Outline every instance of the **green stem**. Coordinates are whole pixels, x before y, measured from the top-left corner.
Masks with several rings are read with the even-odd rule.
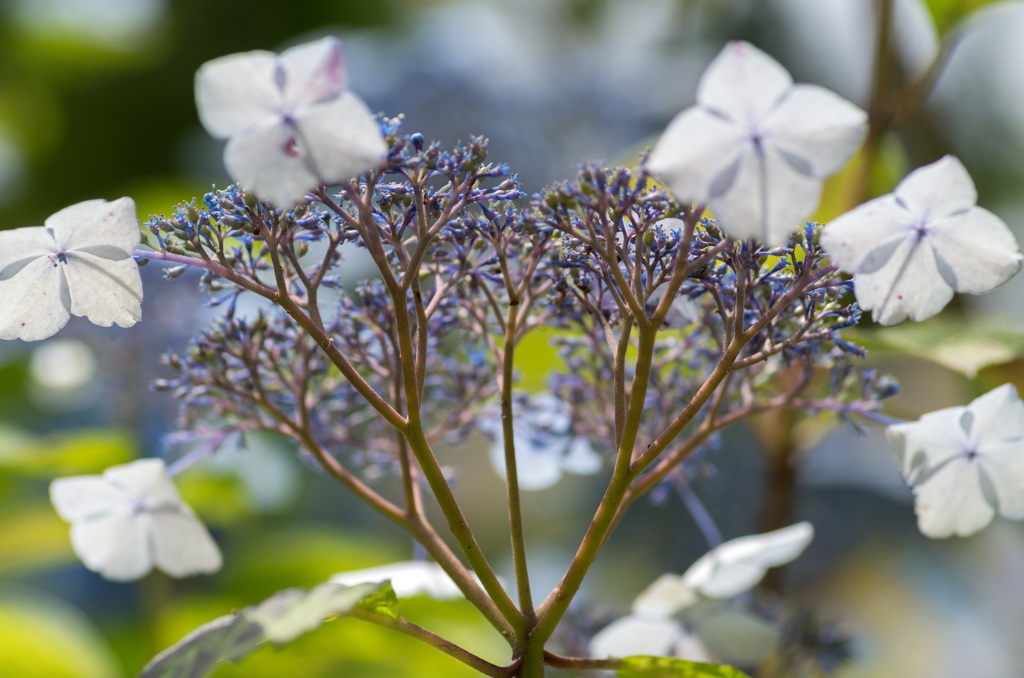
[[[501,392],[501,409],[511,541],[513,558],[520,608],[528,625],[534,621],[535,615],[529,578],[525,541],[525,532],[522,513],[514,439],[514,416],[512,402],[514,360],[519,306],[519,298],[512,296],[509,301],[505,326],[505,336],[502,359]],[[509,294],[514,294],[515,289],[509,288]]]
[[[402,618],[395,619],[357,608],[349,613],[351,617],[372,623],[404,634],[427,644],[470,667],[484,675],[496,678],[506,678],[513,675],[509,668],[495,665],[468,651],[446,639]]]

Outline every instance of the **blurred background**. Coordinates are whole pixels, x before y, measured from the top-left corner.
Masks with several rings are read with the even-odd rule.
[[[895,0],[890,37],[880,49],[875,0],[384,0],[376,2],[329,0],[3,0],[0,4],[0,229],[36,225],[58,209],[83,199],[133,196],[143,219],[225,183],[220,146],[200,129],[193,104],[193,75],[200,63],[250,48],[276,50],[329,33],[344,39],[351,86],[376,111],[405,115],[405,128],[449,145],[474,133],[489,136],[492,159],[509,163],[529,192],[574,175],[580,161],[634,163],[676,113],[693,102],[697,78],[727,40],[747,39],[776,57],[801,81],[826,85],[870,111],[877,138],[827,190],[819,219],[829,219],[866,197],[887,192],[910,170],[951,152],[962,158],[978,185],[980,201],[1024,238],[1024,2],[971,0]],[[49,342],[0,344],[0,677],[105,678],[135,675],[147,659],[197,625],[289,586],[313,586],[336,572],[412,557],[411,542],[295,459],[295,450],[271,437],[251,439],[247,451],[216,456],[177,478],[182,494],[215,533],[227,562],[219,575],[180,582],[153,575],[134,585],[111,584],[80,566],[46,494],[52,477],[89,473],[141,456],[176,455],[162,440],[174,428],[175,402],[148,389],[165,350],[179,351],[212,314],[188,277],[168,284],[148,265],[144,322],[129,330],[97,328],[78,318]],[[695,488],[726,539],[763,530],[766,503],[781,501],[790,520],[811,519],[818,533],[809,551],[772,585],[849,643],[853,658],[836,666],[834,675],[1002,678],[1024,675],[1024,650],[1016,633],[1024,621],[1024,526],[1001,520],[974,537],[931,543],[917,532],[911,501],[879,428],[858,437],[829,419],[814,417],[787,423],[781,443],[770,422],[729,433]],[[918,326],[861,330],[873,363],[896,374],[904,388],[888,412],[907,418],[967,401],[1008,380],[1024,388],[1024,275],[987,295],[958,300],[943,316]],[[626,610],[631,599],[664,571],[683,572],[708,546],[678,497],[635,505],[594,569],[578,611],[580,637]],[[341,619],[281,651],[262,650],[240,667],[224,667],[217,676],[380,676],[469,675],[461,666],[389,633]],[[537,588],[546,592],[567,564],[602,491],[602,475],[571,478],[529,497],[527,521]],[[486,460],[486,441],[472,441],[445,454],[447,463],[469,464],[457,489],[486,549],[509,574],[504,506],[489,501],[504,489]],[[508,657],[468,604],[413,600],[402,605],[407,616],[501,663]]]

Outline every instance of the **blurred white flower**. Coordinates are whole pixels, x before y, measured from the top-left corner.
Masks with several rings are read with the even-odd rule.
[[[921,532],[930,537],[968,536],[987,526],[997,512],[1007,518],[1024,519],[1024,406],[1013,385],[1006,384],[972,401],[968,406],[948,408],[926,414],[917,421],[889,426],[886,432],[895,451],[903,477],[915,494],[915,507]]]
[[[58,338],[42,344],[32,353],[29,365],[29,372],[33,379],[39,386],[56,391],[72,391],[81,389],[98,375],[98,366],[95,353],[88,344],[78,339],[70,338]]]
[[[51,501],[62,518],[71,523],[71,541],[75,552],[87,567],[108,579],[119,581],[137,580],[147,574],[154,566],[175,578],[218,571],[222,564],[221,554],[208,532],[192,511],[182,500],[167,474],[161,459],[143,459],[127,464],[109,468],[100,476],[81,476],[55,479],[50,487]]]
[[[525,401],[523,408],[516,408],[513,430],[519,488],[525,490],[541,490],[555,485],[565,473],[589,475],[599,472],[603,461],[585,437],[572,435],[571,427],[572,421],[568,405],[550,394],[535,394]],[[504,478],[506,474],[503,431],[500,416],[484,416],[478,422],[478,427],[494,439],[489,458],[494,468]]]
[[[331,36],[275,54],[259,50],[222,57],[203,64],[196,74],[195,95],[200,121],[214,138],[228,139],[223,158],[230,176],[247,189],[283,208],[291,207],[321,183],[341,183],[378,165],[386,157],[387,145],[377,124],[365,103],[348,89],[340,40]]]
[[[694,591],[711,598],[731,598],[754,586],[762,579],[769,568],[787,563],[797,558],[809,544],[815,534],[811,523],[805,521],[784,528],[761,534],[742,537],[728,541],[714,548],[695,562],[681,577],[681,582]]]
[[[769,568],[792,561],[800,555],[813,537],[813,526],[806,521],[771,532],[738,538],[721,544],[700,558],[682,576],[668,573],[661,576],[635,598],[630,613],[601,630],[592,640],[589,648],[591,655],[597,658],[636,655],[673,656],[694,661],[708,661],[716,659],[741,663],[755,663],[772,650],[778,638],[778,630],[770,624],[744,612],[707,599],[732,598],[757,584]]]
[[[677,114],[655,146],[648,161],[649,170],[664,181],[679,199],[708,204],[724,230],[736,238],[756,238],[769,245],[784,244],[790,233],[802,227],[818,205],[823,179],[839,170],[854,154],[867,131],[866,113],[834,93],[816,85],[795,85],[788,72],[764,52],[745,42],[730,42],[709,66],[698,84],[696,105]]]
[[[952,156],[946,156],[936,162],[913,171],[898,184],[893,192],[865,203],[830,222],[821,236],[822,244],[841,270],[854,274],[854,288],[858,304],[882,325],[892,325],[908,317],[918,322],[936,314],[952,299],[954,291],[979,294],[1001,285],[1020,269],[1022,258],[1015,238],[1003,221],[989,211],[976,206],[977,194],[972,180],[959,160]]]
[[[32,341],[46,338],[60,330],[72,315],[81,316],[100,326],[131,326],[141,319],[142,282],[133,255],[140,239],[134,201],[126,197],[113,202],[90,200],[67,207],[48,218],[43,226],[0,231],[0,338]]]
[[[711,660],[707,650],[697,637],[688,631],[683,624],[669,617],[646,617],[633,613],[616,620],[594,635],[590,642],[588,650],[593,658],[606,658],[642,655],[653,656],[671,656],[689,660],[707,662]]]
[[[362,583],[389,580],[396,595],[400,598],[423,595],[440,600],[463,598],[463,594],[452,580],[437,563],[422,561],[403,561],[377,567],[340,573],[330,577],[332,583],[348,586],[355,586]]]

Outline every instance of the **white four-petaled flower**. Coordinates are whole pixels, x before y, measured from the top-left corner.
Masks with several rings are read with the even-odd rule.
[[[753,664],[774,647],[779,632],[764,622],[737,610],[723,608],[718,604],[708,604],[708,599],[733,598],[757,584],[769,568],[792,561],[802,553],[813,537],[813,526],[806,521],[770,532],[742,537],[723,543],[700,558],[682,575],[664,574],[635,598],[630,614],[618,619],[595,635],[590,644],[590,654],[597,658],[646,654],[666,656],[670,655],[695,661],[707,661],[716,658]],[[696,610],[691,619],[681,620],[677,617],[686,610]]]
[[[92,200],[70,206],[49,217],[42,226],[0,231],[0,339],[40,340],[52,335],[64,327],[71,315],[84,316],[97,325],[129,327],[141,319],[142,284],[134,254],[140,238],[134,202],[128,197],[114,201]]]
[[[320,183],[341,183],[378,165],[387,154],[387,145],[373,116],[362,100],[348,90],[340,40],[328,37],[275,54],[260,50],[220,57],[202,65],[196,75],[196,102],[201,123],[213,137],[229,139],[223,156],[228,173],[245,188],[283,208],[292,207]]]
[[[795,85],[789,73],[768,55],[744,41],[729,43],[704,72],[697,87],[697,104],[683,111],[671,122],[649,156],[648,169],[664,181],[679,199],[709,204],[724,231],[738,238],[754,237],[769,245],[784,244],[790,233],[802,227],[818,205],[823,179],[839,170],[853,156],[867,130],[867,116],[862,110],[830,91],[816,85]]]
[[[164,462],[159,459],[143,459],[128,464],[109,468],[100,476],[82,476],[56,479],[50,486],[51,500],[60,516],[71,523],[71,539],[74,550],[87,567],[108,579],[119,581],[135,580],[147,574],[154,566],[175,578],[218,571],[222,563],[221,554],[208,532],[192,511],[182,500],[167,474]]]
[[[1012,385],[1006,384],[978,398],[965,407],[947,408],[926,414],[917,421],[889,426],[887,435],[895,451],[903,477],[915,494],[915,507],[921,532],[932,538],[970,535],[987,526],[997,512],[1007,518],[1024,519],[1024,405]]]
[[[827,225],[821,237],[823,246],[842,270],[854,274],[855,294],[860,307],[872,311],[874,320],[884,325],[896,324],[907,317],[919,321],[937,314],[952,299],[954,291],[979,294],[999,286],[1015,274],[1021,265],[1021,253],[1014,237],[1003,221],[989,211],[976,206],[977,195],[974,184],[963,165],[954,156],[946,156],[936,162],[913,171],[898,184],[893,193],[872,200],[840,216]]]

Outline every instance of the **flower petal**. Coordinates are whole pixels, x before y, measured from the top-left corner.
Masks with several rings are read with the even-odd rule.
[[[296,123],[312,159],[320,180],[328,184],[335,184],[347,181],[362,173],[375,168],[386,158],[388,149],[387,144],[375,119],[363,101],[352,92],[345,92],[332,102],[308,108],[296,115]]]
[[[681,610],[695,604],[699,599],[697,593],[684,582],[682,577],[675,574],[667,573],[662,575],[635,598],[632,605],[632,612],[641,616],[651,617],[656,616],[669,617],[673,616]]]
[[[0,339],[20,339],[26,341],[34,341],[44,339],[54,334],[66,325],[70,317],[71,300],[65,275],[65,267],[45,256],[34,259],[20,269],[14,277],[6,280],[0,280],[0,298],[4,299],[0,307]]]
[[[826,225],[821,236],[821,243],[837,265],[844,271],[855,274],[875,272],[889,262],[900,241],[912,235],[915,225],[911,216],[892,195],[886,195],[867,202],[841,215]]]
[[[730,598],[756,585],[764,575],[768,568],[790,562],[800,555],[810,542],[814,533],[813,526],[808,522],[803,522],[763,534],[746,536],[723,543],[700,558],[683,574],[683,583],[706,596],[716,598]]]
[[[632,615],[628,615],[611,623],[596,634],[590,641],[589,650],[590,655],[595,658],[622,657],[638,655],[668,656],[674,647],[685,635],[683,628],[679,623],[670,619],[658,618],[647,619]]]
[[[78,477],[57,478],[51,483],[49,491],[51,502],[59,515],[66,521],[70,522],[97,517],[118,510],[130,509],[133,499],[120,488],[115,487],[99,476],[80,476]]]
[[[1013,442],[1000,445],[979,456],[977,460],[991,482],[997,499],[997,509],[1000,515],[1013,519],[1024,519],[1024,440],[1018,439]]]
[[[11,279],[30,262],[41,257],[47,257],[55,251],[56,245],[52,234],[43,227],[37,226],[0,231],[0,282]]]
[[[278,66],[281,74],[283,99],[288,110],[295,111],[300,107],[323,102],[337,98],[347,87],[347,80],[341,42],[335,37],[329,36],[322,39],[296,46],[282,52],[278,60]]]
[[[516,432],[514,436],[517,476],[520,489],[533,491],[545,489],[557,484],[563,474],[559,451],[549,445],[541,448],[534,445],[530,435]],[[491,464],[503,479],[507,477],[503,439],[499,434],[491,446],[490,455]]]
[[[819,179],[824,178],[834,173],[847,163],[857,150],[867,133],[867,113],[828,89],[812,85],[796,85],[777,107],[768,114],[761,127],[766,146],[774,151],[788,156],[793,167]]]
[[[316,189],[320,181],[310,159],[309,148],[299,136],[295,127],[275,120],[253,127],[231,137],[224,151],[224,163],[231,177],[249,191],[281,208],[289,208],[303,200],[307,192]]]
[[[729,172],[741,154],[747,151],[750,143],[740,128],[698,107],[692,107],[675,116],[659,139],[651,153],[647,165],[648,169],[666,183],[676,197],[684,201],[708,202],[714,192],[713,187],[724,180],[731,182]]]
[[[1002,220],[990,212],[979,207],[974,207],[928,223],[928,239],[937,260],[943,262],[947,277],[952,276],[950,282],[956,291],[974,294],[986,293],[1004,283],[1020,269],[1022,258],[1016,239]]]
[[[178,492],[167,473],[164,461],[158,458],[144,458],[125,464],[106,469],[103,474],[103,479],[117,487],[123,488],[127,495],[149,507],[179,507],[183,505]]]
[[[971,446],[968,435],[961,422],[968,408],[952,407],[925,414],[917,421],[891,425],[886,430],[887,436],[894,450],[901,474],[908,486],[913,487],[928,478],[933,471],[955,457],[965,455]]]
[[[207,574],[218,571],[222,565],[221,553],[207,530],[184,504],[181,511],[153,511],[139,517],[147,523],[151,534],[154,564],[168,575],[179,578],[202,573]]]
[[[785,244],[790,233],[801,227],[817,206],[821,190],[821,181],[799,171],[781,154],[751,145],[751,150],[741,156],[736,168],[736,177],[727,191],[709,201],[722,228],[734,237],[743,238],[753,237],[768,245]]]
[[[1024,406],[1013,384],[1005,384],[973,400],[966,408],[972,415],[970,430],[971,439],[979,448],[979,452],[984,452],[987,442],[996,441],[1000,444],[1013,440],[1024,440]]]
[[[96,256],[107,259],[124,259],[133,255],[140,242],[140,233],[134,201],[127,196],[111,202],[100,199],[84,201],[60,210],[45,221],[45,227],[51,230],[58,246],[65,250],[89,251]]]
[[[84,252],[73,252],[67,253],[67,263],[64,268],[67,279],[71,303],[71,313],[77,316],[86,317],[94,324],[105,327],[115,324],[121,327],[130,327],[141,319],[142,283],[137,264],[133,257],[113,261]]]
[[[708,67],[699,82],[696,95],[698,104],[726,118],[745,126],[754,126],[779,100],[794,85],[791,76],[781,65],[763,51],[746,42],[737,41],[728,43]]]
[[[141,578],[153,568],[149,545],[149,537],[145,525],[128,506],[122,511],[111,513],[99,519],[80,521],[73,524],[71,530],[71,541],[75,552],[88,569],[98,572],[106,578],[116,581],[129,581]]]
[[[248,52],[224,56],[205,63],[197,70],[195,81],[195,97],[198,114],[202,125],[210,135],[216,138],[227,138],[250,127],[264,123],[269,119],[279,120],[282,108],[282,94],[276,83],[278,56],[272,52],[257,50]]]
[[[934,538],[945,538],[953,535],[968,536],[987,526],[995,514],[995,509],[984,496],[979,464],[961,456],[950,461],[915,488],[915,507],[920,531],[927,536]]]
[[[855,295],[863,310],[871,310],[873,319],[883,325],[894,325],[909,316],[913,321],[920,321],[939,313],[953,297],[953,290],[942,276],[932,250],[923,238],[906,238],[896,247],[887,263],[876,272],[856,274],[854,280]]]
[[[977,195],[973,181],[960,161],[955,156],[947,155],[932,164],[916,169],[904,178],[893,191],[893,195],[918,219],[927,220],[949,215],[976,205]]]

